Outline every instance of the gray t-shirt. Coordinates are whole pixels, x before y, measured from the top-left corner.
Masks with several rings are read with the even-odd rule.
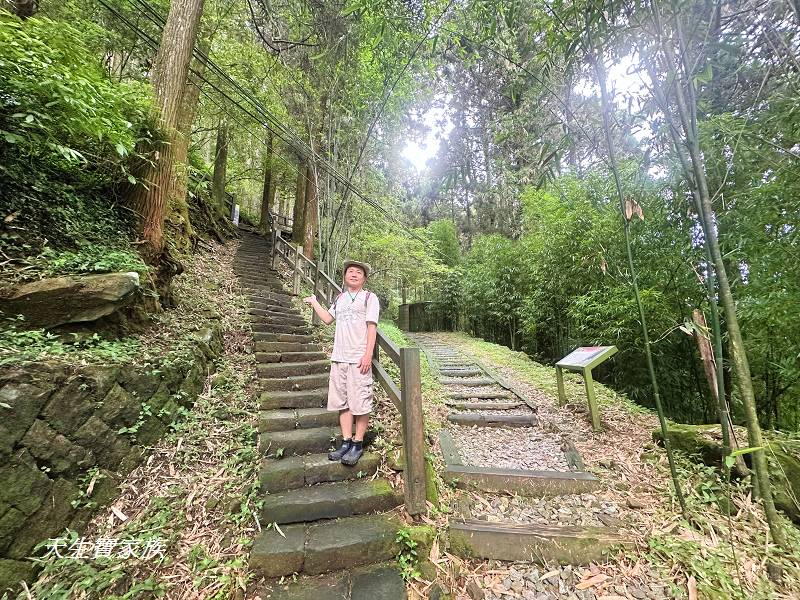
[[[379,301],[376,295],[362,289],[353,297],[347,292],[340,294],[328,311],[336,321],[334,344],[331,361],[357,364],[366,352],[367,340],[367,323],[371,322],[377,324],[379,320]]]

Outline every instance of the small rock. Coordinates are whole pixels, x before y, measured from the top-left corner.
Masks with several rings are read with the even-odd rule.
[[[507,578],[503,580],[502,586],[506,589],[511,589],[512,585],[512,580],[509,578]]]
[[[485,593],[476,580],[470,580],[466,586],[466,590],[472,600],[484,600],[485,596]]]
[[[644,600],[647,598],[647,594],[642,588],[638,587],[633,587],[628,590],[629,595],[638,600]]]
[[[598,462],[600,466],[607,469],[611,469],[614,462],[610,459],[602,459]]]
[[[571,565],[566,565],[562,570],[560,575],[561,579],[566,580],[564,581],[569,580],[572,576],[573,572],[572,567]]]
[[[521,581],[513,581],[511,584],[510,589],[518,593],[522,591],[525,587],[524,583]]]
[[[627,500],[627,506],[632,509],[636,510],[645,508],[646,505],[640,500],[636,498],[630,497]]]

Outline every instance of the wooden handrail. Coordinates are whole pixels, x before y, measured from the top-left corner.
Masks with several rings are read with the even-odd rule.
[[[420,353],[418,348],[399,347],[378,328],[376,339],[377,343],[372,364],[373,376],[385,391],[400,414],[406,463],[404,471],[406,509],[411,516],[424,513],[426,509],[426,486],[425,443],[420,370]],[[301,278],[315,288],[315,277],[325,281],[330,288],[340,293],[343,289],[312,260],[302,254],[302,246],[293,246],[282,237],[271,220],[271,268],[276,269],[279,256],[291,270],[295,296],[299,291],[299,282]],[[393,380],[381,362],[379,349],[382,349],[388,358],[400,368],[400,385]],[[312,268],[313,278],[305,274],[300,256]],[[313,289],[317,298],[328,300],[318,289]]]

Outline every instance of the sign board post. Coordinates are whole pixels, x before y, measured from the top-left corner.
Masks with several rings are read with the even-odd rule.
[[[600,418],[593,384],[592,369],[618,352],[617,346],[593,346],[591,347],[579,347],[556,363],[556,370],[559,404],[564,405],[567,400],[564,385],[563,370],[582,372],[584,380],[585,387],[593,429],[597,431],[601,430]]]

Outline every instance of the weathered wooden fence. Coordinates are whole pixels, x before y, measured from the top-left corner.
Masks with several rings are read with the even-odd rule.
[[[406,510],[412,515],[423,513],[426,508],[426,470],[425,461],[426,447],[422,406],[420,352],[418,348],[399,347],[378,329],[372,364],[373,376],[381,385],[399,412],[401,420],[405,461],[404,473]],[[317,299],[329,306],[342,289],[331,277],[320,269],[319,264],[304,256],[302,245],[294,246],[283,238],[276,227],[272,227],[270,235],[271,241],[271,268],[276,270],[281,260],[292,270],[293,283],[292,293],[298,296],[302,282],[308,283]],[[386,357],[399,367],[400,381],[396,383],[385,369],[380,349]],[[313,322],[318,325],[319,318],[314,313]]]

